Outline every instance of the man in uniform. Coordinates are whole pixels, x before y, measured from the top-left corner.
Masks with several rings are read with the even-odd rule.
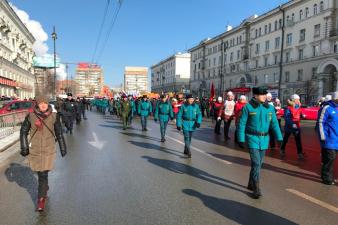
[[[128,125],[131,126],[132,124],[132,120],[134,116],[135,110],[136,112],[135,103],[133,99],[133,97],[134,96],[130,95],[128,96],[128,100],[130,104],[131,109],[128,116]]]
[[[165,142],[165,137],[166,129],[170,118],[172,120],[174,117],[172,106],[167,100],[167,96],[163,95],[162,95],[160,96],[161,100],[156,106],[156,108],[154,118],[154,119],[156,123],[158,119],[160,122],[161,138],[161,142]]]
[[[192,95],[188,94],[186,97],[187,101],[181,107],[179,112],[177,116],[177,120],[176,124],[177,126],[177,130],[179,130],[183,129],[184,138],[185,144],[184,154],[191,158],[191,154],[190,147],[191,143],[192,135],[195,130],[200,127],[202,120],[202,114],[200,109],[198,105],[194,103],[194,99]]]
[[[128,102],[128,98],[125,94],[123,97],[122,95],[122,99],[123,99],[121,103],[121,117],[123,124],[123,130],[126,130],[127,128],[128,118],[130,114],[131,109],[131,105],[129,101]]]
[[[67,98],[64,103],[62,107],[62,110],[63,120],[67,129],[66,133],[70,132],[70,134],[72,134],[73,126],[73,122],[75,117],[76,111],[75,103],[74,101],[71,93],[67,93]]]
[[[266,102],[267,88],[263,87],[252,88],[254,97],[250,100],[250,102],[243,107],[238,127],[238,145],[242,148],[244,148],[244,142],[246,141],[249,149],[251,161],[251,168],[248,189],[253,191],[253,198],[258,199],[262,195],[260,189],[259,180],[261,167],[264,159],[265,153],[269,146],[269,129],[272,129],[279,144],[281,144],[283,138],[278,123],[274,107],[270,105]]]
[[[143,131],[147,131],[147,120],[148,116],[150,116],[152,112],[152,105],[148,100],[148,99],[147,95],[144,95],[142,100],[141,101],[138,106],[138,113],[141,117],[142,132]]]

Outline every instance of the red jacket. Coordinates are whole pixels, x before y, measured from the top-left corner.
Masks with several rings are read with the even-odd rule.
[[[296,108],[293,106],[288,106],[289,111],[290,110],[292,117],[292,121],[296,124],[299,129],[300,127],[300,122],[302,115],[302,109],[300,104],[299,107],[300,108]]]
[[[239,121],[239,119],[241,115],[242,109],[247,103],[236,102],[234,110],[235,120],[236,125]]]
[[[223,119],[224,106],[224,102],[218,103],[220,102],[215,102],[214,104],[213,102],[214,113],[216,120],[219,116],[220,117]]]

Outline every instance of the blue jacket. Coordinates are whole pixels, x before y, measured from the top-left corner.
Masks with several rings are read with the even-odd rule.
[[[177,127],[181,127],[181,129],[183,125],[183,130],[186,131],[195,131],[196,129],[196,124],[201,124],[202,120],[202,116],[201,111],[199,105],[195,104],[189,105],[191,104],[186,103],[182,105],[179,112],[178,111],[177,119],[176,123]]]
[[[141,101],[138,105],[138,114],[141,116],[148,117],[152,112],[152,104],[148,101],[141,100]]]
[[[338,151],[338,104],[337,104],[333,101],[329,101],[324,107],[319,110],[318,117],[317,121],[318,127],[317,131],[318,133],[322,148],[334,150]]]
[[[283,139],[278,122],[275,111],[274,107],[266,103],[260,104],[254,97],[250,102],[243,107],[241,116],[239,122],[237,136],[239,142],[243,142],[247,141],[249,149],[267,150],[269,145],[269,135],[263,136],[259,136],[251,134],[256,132],[263,133],[268,133],[270,129],[273,131],[278,141],[282,141]]]
[[[174,118],[172,106],[169,102],[163,102],[161,101],[157,103],[155,112],[154,119],[157,120],[159,119],[161,121],[168,122],[170,118],[171,119]]]

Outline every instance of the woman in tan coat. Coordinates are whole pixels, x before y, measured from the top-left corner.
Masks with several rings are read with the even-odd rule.
[[[56,142],[59,142],[59,147],[63,158],[67,153],[65,141],[62,132],[62,127],[59,114],[52,112],[52,108],[48,103],[47,98],[43,96],[38,96],[36,99],[37,104],[33,112],[28,114],[23,123],[20,131],[21,155],[28,158],[29,165],[32,170],[38,174],[38,205],[37,210],[42,211],[44,210],[47,197],[47,191],[49,190],[48,181],[48,172],[53,169],[56,157]]]

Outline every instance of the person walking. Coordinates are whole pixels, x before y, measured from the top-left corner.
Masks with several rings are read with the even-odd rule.
[[[136,111],[136,106],[132,95],[128,95],[128,99],[131,109],[128,116],[128,125],[130,126],[132,125],[132,121]]]
[[[143,95],[143,97],[141,101],[138,106],[138,113],[141,117],[142,132],[143,131],[147,131],[147,118],[151,115],[152,111],[152,105],[149,101],[147,95]]]
[[[128,97],[125,95],[122,96],[121,109],[120,108],[121,112],[121,117],[123,124],[123,130],[126,130],[127,128],[130,112],[132,109],[132,107],[129,101],[128,102]]]
[[[167,101],[167,96],[163,95],[161,95],[160,98],[161,100],[156,106],[154,117],[155,122],[157,122],[159,119],[160,124],[161,138],[161,142],[165,142],[166,141],[165,137],[167,126],[170,118],[171,121],[174,117],[173,111],[171,103]]]
[[[243,107],[238,127],[238,144],[242,149],[246,140],[248,146],[251,160],[251,168],[248,185],[248,189],[253,191],[253,198],[257,199],[261,197],[262,195],[260,187],[260,173],[266,151],[269,146],[269,128],[273,130],[278,141],[278,143],[282,143],[282,135],[279,127],[274,108],[266,102],[267,87],[256,87],[252,89],[254,97],[250,101],[250,102]]]
[[[223,118],[224,118],[224,104],[223,99],[222,97],[218,97],[217,102],[214,103],[214,109],[215,113],[214,115],[216,122],[214,132],[215,134],[219,135],[221,134],[220,130]]]
[[[239,121],[242,111],[243,107],[247,104],[247,99],[245,95],[241,95],[238,101],[235,105],[234,113],[235,119],[235,124],[236,128],[234,138],[235,136],[235,143],[238,143],[238,139],[237,137]]]
[[[47,198],[47,193],[49,189],[48,180],[48,173],[53,170],[56,157],[56,140],[59,144],[60,151],[63,158],[67,153],[66,143],[63,136],[62,127],[60,120],[60,115],[52,111],[52,107],[48,104],[48,100],[44,95],[36,97],[37,104],[33,112],[27,115],[20,129],[20,143],[21,149],[20,154],[25,157],[28,157],[28,162],[31,169],[38,174],[38,196],[37,211],[41,212],[44,210]],[[30,133],[30,138],[28,141],[28,136]]]
[[[65,124],[67,131],[66,129],[66,133],[70,132],[70,134],[72,134],[73,128],[73,123],[76,116],[76,110],[75,103],[72,96],[72,93],[68,93],[67,96],[67,98],[64,103],[62,107],[62,112],[63,120]]]
[[[177,124],[177,130],[181,131],[183,128],[184,139],[185,143],[184,154],[188,156],[188,158],[191,158],[191,152],[190,148],[192,137],[193,132],[198,128],[201,126],[202,120],[202,114],[200,110],[199,106],[194,103],[194,99],[192,95],[188,94],[186,97],[187,101],[182,105],[178,114],[177,119],[176,126]]]
[[[290,100],[288,100],[288,106],[285,108],[284,113],[285,125],[284,132],[285,132],[282,145],[280,151],[281,157],[284,158],[285,156],[285,151],[286,145],[291,134],[293,134],[295,138],[297,148],[298,158],[299,160],[303,160],[304,158],[303,150],[302,146],[301,137],[301,132],[300,121],[303,116],[301,106],[300,98],[297,94],[293,94],[295,95],[292,95]]]
[[[334,172],[334,163],[337,156],[338,150],[338,92],[334,92],[332,96],[332,100],[330,100],[319,110],[317,122],[318,126],[317,130],[321,146],[322,166],[321,174],[322,182],[327,185],[335,185]]]
[[[232,119],[233,121],[235,103],[234,99],[234,95],[230,90],[227,94],[227,99],[224,103],[224,137],[228,140],[230,139],[229,134],[229,130],[231,125]]]

